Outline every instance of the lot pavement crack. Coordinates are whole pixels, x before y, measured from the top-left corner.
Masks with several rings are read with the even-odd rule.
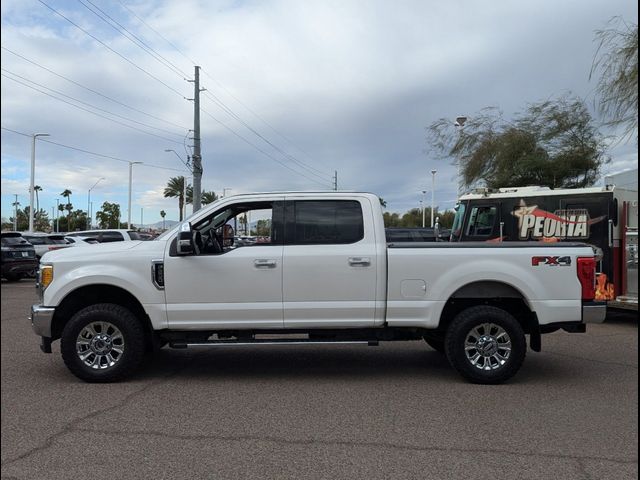
[[[73,430],[79,432],[88,432],[96,434],[127,436],[153,436],[167,439],[195,441],[202,440],[213,440],[234,442],[263,441],[284,445],[307,446],[317,445],[330,446],[353,447],[380,448],[422,452],[450,452],[480,454],[502,454],[528,458],[550,458],[564,460],[580,461],[587,460],[613,463],[622,465],[637,464],[637,459],[625,459],[597,456],[583,456],[564,454],[554,454],[531,452],[520,452],[506,449],[478,448],[466,448],[450,446],[426,446],[387,442],[354,441],[348,440],[311,438],[303,439],[293,439],[270,436],[234,435],[173,434],[164,432],[149,430],[140,431],[100,430],[85,428],[74,428]]]
[[[203,354],[197,354],[192,357],[183,365],[168,373],[158,380],[153,381],[141,388],[123,397],[120,401],[113,405],[105,408],[93,411],[86,415],[74,419],[67,423],[62,429],[46,438],[39,444],[23,453],[12,458],[8,458],[0,464],[3,468],[37,453],[49,449],[57,439],[72,431],[81,431],[76,426],[89,419],[100,415],[106,413],[114,411],[127,405],[130,401],[151,389],[165,382],[185,369]]]

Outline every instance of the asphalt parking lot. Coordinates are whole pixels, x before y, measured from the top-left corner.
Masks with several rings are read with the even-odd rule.
[[[543,353],[530,352],[521,371],[510,383],[494,387],[466,384],[441,356],[422,342],[390,343],[375,347],[352,346],[260,347],[213,350],[162,350],[135,378],[125,383],[101,385],[84,384],[67,371],[59,354],[59,342],[54,343],[54,355],[42,354],[27,319],[29,305],[37,300],[32,280],[12,284],[2,282],[1,360],[2,479],[88,478],[221,479],[272,478],[276,479],[333,478],[393,479],[397,478],[638,479],[638,324],[635,316],[612,314],[605,324],[590,327],[587,334],[554,333],[543,337]]]

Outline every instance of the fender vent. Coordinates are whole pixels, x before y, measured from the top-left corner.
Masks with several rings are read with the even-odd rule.
[[[164,264],[162,260],[152,260],[152,281],[155,287],[160,290],[164,289]]]

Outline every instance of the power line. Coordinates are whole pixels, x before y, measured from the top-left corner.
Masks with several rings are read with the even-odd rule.
[[[252,147],[261,153],[294,173],[303,177],[317,184],[327,187],[327,185],[296,170],[295,170],[285,163],[273,156],[250,141],[235,131],[205,110],[201,108],[201,111],[207,115],[226,129]]]
[[[295,163],[300,167],[306,169],[311,174],[323,180],[327,180],[329,176],[325,174],[321,175],[316,173],[303,163],[276,145],[243,120],[220,100],[215,95],[211,94],[207,91],[205,91],[205,96],[210,96],[217,105],[226,113],[235,119],[263,141],[287,158]]]
[[[51,94],[2,73],[2,76],[26,87],[31,89],[74,107],[92,114],[99,117],[148,135],[156,137],[173,143],[182,144],[181,142],[150,132],[141,129],[117,120],[110,118],[88,109],[70,102]],[[47,89],[78,102],[89,105],[93,108],[104,111],[108,113],[122,118],[126,118],[91,105],[56,91],[48,88],[30,80],[26,79],[26,81]],[[4,71],[19,78],[25,78],[6,70],[2,69]],[[142,123],[130,119],[126,119],[138,123]],[[158,127],[150,127],[154,129]]]
[[[119,0],[117,0],[119,4],[135,17],[143,24],[161,38],[165,41],[179,53],[185,58],[190,61],[194,66],[197,63],[194,61],[185,54],[176,46],[169,40],[152,27],[147,23],[133,11],[123,3]]]
[[[130,41],[142,49],[164,66],[184,79],[189,75],[176,66],[134,34],[103,10],[89,0],[85,0],[94,8],[89,7],[83,0],[76,0],[103,21]]]
[[[113,156],[90,151],[76,147],[71,146],[53,141],[48,139],[40,138],[38,142],[44,142],[83,153],[99,157],[127,163],[131,163],[132,161]],[[183,170],[177,169],[150,164],[144,162],[140,165],[144,165],[148,167],[181,172],[186,172]],[[32,135],[14,130],[9,128],[4,127],[0,127],[1,129],[20,135],[27,137],[32,137]]]
[[[238,98],[229,90],[222,84],[213,77],[209,75],[207,71],[203,69],[203,73],[208,77],[222,89],[232,98],[241,105],[254,116],[268,127],[275,133],[290,144],[296,148],[306,156],[311,159],[310,155],[298,146],[290,139],[280,132],[262,117],[247,105]],[[323,172],[309,165],[304,162],[297,160],[300,162],[305,164],[309,168],[323,174]]]
[[[177,94],[184,99],[184,95],[160,79],[141,67],[131,60],[118,52],[83,28],[47,4],[42,0],[37,1],[59,16],[67,21],[102,45],[136,68]]]
[[[131,110],[142,114],[149,117],[185,130],[188,128],[186,127],[156,116],[133,107],[93,89],[77,82],[54,71],[22,55],[3,46],[1,48],[6,51],[50,73],[69,82],[90,92],[100,96],[108,100]]]
[[[237,114],[214,95],[210,94],[223,110],[242,124],[260,138],[289,159],[312,174],[324,180],[328,179],[330,176],[318,169],[302,161],[286,152],[271,142],[240,118]],[[292,141],[282,134],[259,115],[234,95],[205,70],[203,70],[206,75],[236,101],[267,126],[274,132],[295,147],[295,145]],[[189,57],[170,41],[146,22],[120,0],[117,2],[148,28],[165,41],[180,54],[194,65],[197,63]],[[296,148],[308,157],[310,156],[296,145]],[[209,93],[205,91],[205,96]]]

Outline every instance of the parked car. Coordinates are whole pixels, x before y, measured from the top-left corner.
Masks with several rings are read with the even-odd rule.
[[[9,281],[16,281],[24,277],[31,276],[35,276],[35,272],[39,266],[34,247],[18,232],[1,232],[1,276]]]
[[[34,246],[37,258],[41,259],[44,254],[50,251],[68,247],[70,246],[66,241],[64,235],[60,234],[32,233],[25,233],[27,232],[21,234],[26,240]]]
[[[73,236],[65,236],[65,240],[72,246],[84,246],[93,244],[97,244],[99,243],[95,237]]]
[[[100,243],[124,241],[142,240],[142,239],[139,233],[133,230],[121,229],[104,229],[102,230],[94,230],[80,231],[67,233],[67,237],[78,237],[78,236],[95,238]]]

